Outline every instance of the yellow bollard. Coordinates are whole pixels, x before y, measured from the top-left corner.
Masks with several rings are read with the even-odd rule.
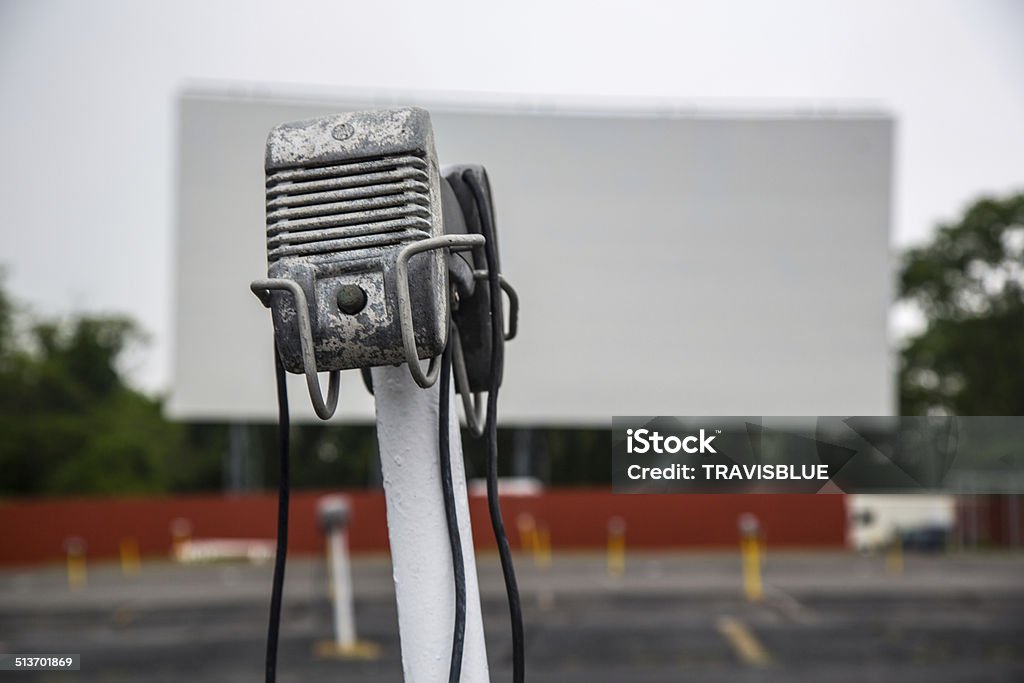
[[[72,537],[65,540],[64,547],[66,552],[67,564],[67,578],[69,589],[74,591],[84,588],[87,582],[87,571],[85,554],[86,546],[84,539],[77,537]]]
[[[902,576],[904,563],[903,561],[902,542],[898,533],[895,538],[890,543],[886,555],[886,569],[887,573],[894,576]]]
[[[749,601],[760,601],[763,597],[761,556],[763,540],[760,530],[760,524],[756,516],[750,513],[745,513],[739,516],[738,524],[740,535],[741,560],[744,592]]]
[[[608,524],[607,557],[607,570],[610,577],[622,577],[625,572],[625,541],[626,523],[622,518],[617,516],[609,519]]]
[[[121,567],[124,576],[135,576],[139,574],[141,569],[139,549],[136,539],[131,537],[121,539],[119,546]]]
[[[537,567],[542,568],[546,568],[550,567],[552,560],[550,534],[548,527],[542,523],[537,530],[534,542],[535,546],[534,560]]]
[[[760,542],[757,537],[744,537],[741,542],[743,558],[743,574],[744,590],[747,598],[752,601],[760,601],[763,596],[763,591],[761,573]]]
[[[517,518],[517,525],[520,541],[520,549],[524,552],[536,553],[537,539],[536,525],[533,517],[528,513],[522,513]]]

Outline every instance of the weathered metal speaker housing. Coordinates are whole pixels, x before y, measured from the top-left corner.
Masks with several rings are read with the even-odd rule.
[[[317,372],[395,364],[405,362],[398,310],[395,265],[399,250],[412,242],[439,236],[444,232],[439,173],[429,113],[414,107],[344,114],[279,125],[269,133],[266,151],[268,277],[292,280],[301,287],[307,300]],[[445,345],[448,315],[447,276],[444,250],[432,250],[409,259],[408,276],[417,356],[422,359],[438,356]],[[292,373],[304,372],[295,297],[279,289],[270,293],[276,339],[285,368]]]

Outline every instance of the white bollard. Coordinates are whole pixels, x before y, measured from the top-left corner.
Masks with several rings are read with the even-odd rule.
[[[372,368],[378,432],[397,605],[404,677],[407,682],[432,682],[448,680],[454,620],[454,592],[453,569],[441,484],[438,439],[439,382],[427,390],[417,387],[406,366]],[[457,412],[452,388],[447,399],[451,405],[449,425],[452,475],[466,577],[466,627],[461,682],[466,683],[485,683],[489,681],[478,584]]]
[[[351,517],[349,500],[343,496],[327,496],[318,501],[318,518],[327,538],[328,568],[330,573],[331,591],[333,606],[335,646],[338,652],[350,652],[355,649],[357,640],[354,610],[351,569],[348,551],[347,528]]]

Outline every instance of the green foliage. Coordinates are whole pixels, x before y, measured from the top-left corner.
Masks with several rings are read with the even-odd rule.
[[[900,279],[900,297],[916,305],[924,314],[928,324],[922,333],[908,340],[902,351],[899,380],[902,415],[941,413],[964,415],[1024,415],[1024,193],[1002,198],[985,198],[973,204],[959,222],[941,226],[929,245],[910,250],[904,255]]]
[[[46,321],[33,324],[24,336],[19,335],[11,300],[0,288],[0,435],[0,494],[44,493],[49,494],[136,493],[166,490],[171,480],[170,469],[174,453],[182,447],[181,428],[162,419],[160,402],[127,387],[116,365],[121,352],[142,338],[134,323],[122,317],[80,316],[67,321]]]

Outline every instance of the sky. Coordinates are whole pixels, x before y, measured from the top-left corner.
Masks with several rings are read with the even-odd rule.
[[[219,2],[0,0],[0,184],[4,206],[0,260],[11,292],[39,314],[64,314],[79,310],[130,314],[150,333],[151,343],[128,361],[133,378],[148,390],[166,390],[170,381],[175,185],[175,98],[186,86],[209,85],[313,92],[434,93],[481,102],[488,97],[535,106],[571,101],[649,109],[663,104],[750,111],[871,109],[890,113],[897,122],[892,244],[895,250],[927,239],[937,222],[952,220],[976,196],[1024,190],[1024,4],[1013,0],[905,1],[774,0],[664,3],[659,0],[489,3],[267,1]]]

